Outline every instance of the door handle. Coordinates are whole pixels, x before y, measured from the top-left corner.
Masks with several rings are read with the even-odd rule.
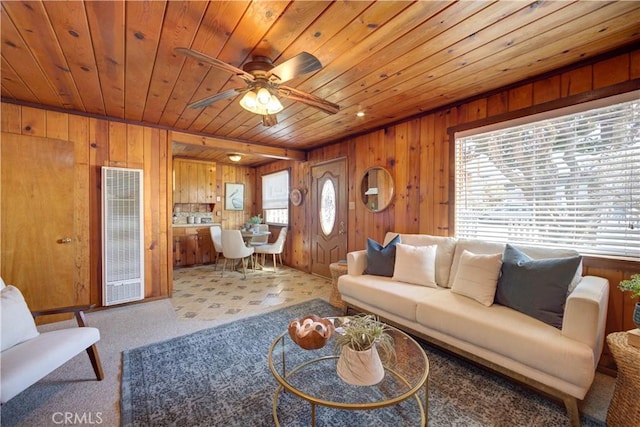
[[[62,244],[70,244],[72,241],[72,239],[67,237],[68,238],[59,239],[57,242],[57,243]]]

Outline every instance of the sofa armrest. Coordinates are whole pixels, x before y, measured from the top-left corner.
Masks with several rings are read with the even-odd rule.
[[[347,253],[348,274],[350,275],[357,276],[362,275],[367,266],[366,250],[360,250]]]
[[[584,276],[572,293],[567,297],[563,321],[562,334],[568,338],[584,343],[594,350],[594,362],[597,366],[603,347],[608,304],[609,286],[608,280],[600,277],[592,276]]]

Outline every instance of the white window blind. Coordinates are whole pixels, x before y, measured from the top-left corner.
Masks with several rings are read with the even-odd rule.
[[[289,188],[289,170],[284,170],[278,172],[262,176],[262,205],[264,212],[265,222],[273,224],[288,224]]]
[[[455,177],[455,233],[457,237],[479,238],[494,241],[572,248],[582,253],[640,258],[640,101],[636,95],[628,101],[553,118],[467,136],[456,136]]]

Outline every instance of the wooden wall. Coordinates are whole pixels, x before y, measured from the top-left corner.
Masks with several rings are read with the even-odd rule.
[[[171,228],[171,178],[172,164],[166,130],[86,117],[5,103],[1,103],[1,126],[3,132],[69,141],[74,143],[76,164],[83,173],[77,174],[88,182],[81,183],[74,205],[89,207],[88,231],[83,234],[86,241],[79,243],[89,246],[88,254],[85,259],[78,260],[77,268],[87,270],[90,283],[89,292],[79,297],[78,304],[101,304],[101,166],[108,166],[144,169],[145,246],[145,298],[168,297],[172,282],[172,251],[169,245]]]
[[[309,153],[307,162],[279,162],[257,169],[256,180],[263,174],[291,166],[293,187],[309,188],[308,172],[312,164],[340,157],[348,157],[349,202],[356,208],[349,210],[348,233],[348,251],[365,248],[367,236],[381,241],[387,231],[441,235],[453,234],[451,217],[452,164],[450,128],[504,120],[515,115],[527,115],[544,109],[568,105],[618,92],[622,92],[640,88],[640,50],[631,50],[627,53],[578,65],[515,85],[394,125],[315,150]],[[616,288],[620,280],[640,271],[640,262],[599,259],[588,257],[584,261],[585,274],[605,277],[610,281],[611,287],[607,325],[607,332],[633,329],[632,314],[634,301]],[[371,166],[385,166],[395,179],[395,200],[388,209],[380,213],[370,213],[358,199],[358,185],[365,170]],[[304,210],[306,202],[297,208],[292,206],[291,224],[295,250],[287,252],[285,259],[288,264],[305,271],[310,271],[308,224],[311,213]],[[611,362],[604,359],[605,365]]]
[[[259,214],[255,204],[256,196],[256,191],[254,187],[255,179],[255,168],[237,166],[217,163],[217,173],[216,194],[221,196],[220,202],[217,202],[214,211],[214,222],[220,222],[222,225],[222,229],[240,229],[242,225],[248,221],[250,217]],[[244,183],[244,211],[225,210],[225,183]]]

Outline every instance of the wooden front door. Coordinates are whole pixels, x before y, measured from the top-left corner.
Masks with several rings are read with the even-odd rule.
[[[89,283],[78,283],[78,269],[75,265],[76,248],[80,240],[74,226],[76,215],[83,214],[75,210],[74,185],[75,172],[74,155],[74,143],[67,141],[3,133],[0,149],[1,173],[1,274],[6,283],[15,285],[22,291],[30,309],[34,310],[89,303]],[[78,263],[88,264],[88,259],[77,259]]]
[[[311,171],[312,178],[311,193],[311,273],[330,278],[329,264],[346,258],[347,242],[347,190],[346,159],[340,159],[312,166]]]

